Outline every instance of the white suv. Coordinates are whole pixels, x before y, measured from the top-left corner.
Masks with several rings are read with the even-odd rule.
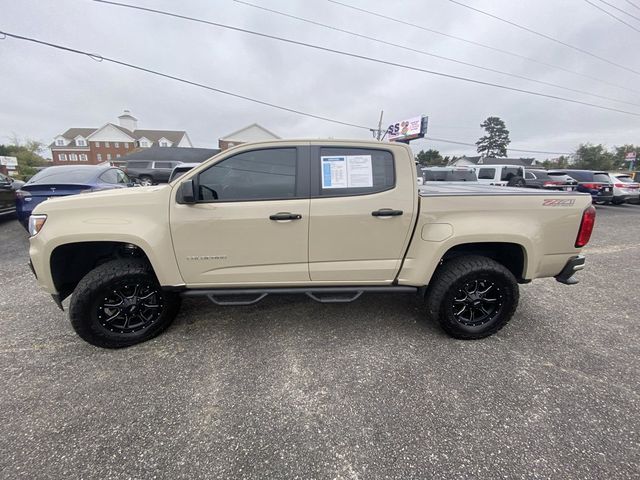
[[[524,172],[524,168],[521,166],[509,165],[475,165],[470,167],[475,170],[478,179],[478,183],[504,186],[525,187]]]

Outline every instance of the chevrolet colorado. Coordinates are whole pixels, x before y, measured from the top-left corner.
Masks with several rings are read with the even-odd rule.
[[[589,193],[553,192],[482,185],[429,185],[418,189],[413,153],[405,144],[368,141],[303,140],[245,144],[222,152],[169,184],[93,193],[45,201],[37,206],[29,220],[31,265],[39,285],[59,304],[70,295],[69,317],[76,332],[89,343],[104,347],[123,347],[150,339],[167,328],[178,312],[182,296],[203,296],[220,305],[250,304],[274,293],[303,293],[320,302],[345,302],[357,299],[364,292],[414,293],[425,297],[427,315],[438,320],[444,330],[455,338],[478,339],[495,333],[511,319],[518,305],[519,285],[540,277],[553,277],[565,284],[578,283],[573,274],[584,267],[584,257],[579,253],[589,239],[596,218]]]

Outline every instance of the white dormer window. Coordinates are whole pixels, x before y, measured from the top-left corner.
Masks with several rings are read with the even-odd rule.
[[[76,141],[76,146],[80,146],[83,147],[87,146],[87,143],[85,139],[81,138],[77,138]]]
[[[160,144],[161,147],[168,147],[169,145],[170,144],[166,141],[161,141]]]
[[[65,144],[65,143],[64,139],[60,138],[56,140],[56,146],[64,146]]]
[[[146,140],[140,140],[140,147],[144,147],[145,148],[149,147],[149,142]]]

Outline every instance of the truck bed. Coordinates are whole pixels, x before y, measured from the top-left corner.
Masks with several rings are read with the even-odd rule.
[[[481,184],[467,184],[463,182],[455,183],[440,184],[437,182],[431,182],[426,185],[418,186],[418,192],[421,197],[434,196],[485,196],[504,195],[508,196],[513,195],[529,195],[538,196],[543,195],[547,196],[552,195],[588,195],[575,191],[551,190],[547,190],[517,187],[510,187]]]

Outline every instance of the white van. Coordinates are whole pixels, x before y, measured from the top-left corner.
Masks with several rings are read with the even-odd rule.
[[[475,165],[470,167],[470,168],[474,169],[478,179],[478,183],[504,186],[525,187],[524,172],[525,174],[524,167],[513,165]]]

